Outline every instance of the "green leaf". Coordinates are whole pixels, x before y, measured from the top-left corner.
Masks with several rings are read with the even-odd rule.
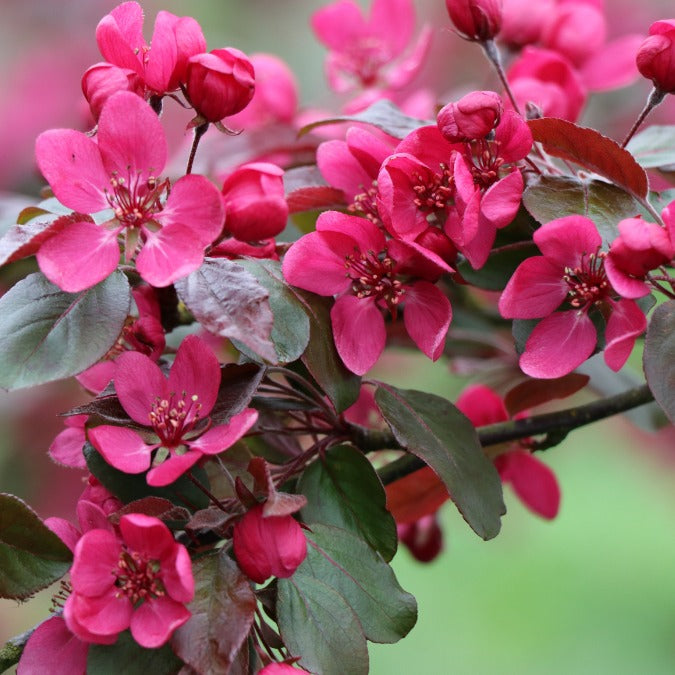
[[[359,537],[345,530],[320,524],[310,523],[311,532],[308,536],[308,555],[293,577],[298,587],[302,588],[307,578],[322,581],[338,592],[355,612],[367,639],[380,643],[394,643],[405,637],[417,621],[417,604],[415,598],[401,588],[391,567]]]
[[[338,412],[342,412],[355,403],[359,395],[361,378],[347,369],[338,354],[334,343],[330,315],[331,300],[299,289],[293,289],[303,302],[309,319],[310,333],[309,343],[302,357],[303,362],[312,376],[328,396]]]
[[[68,548],[40,519],[35,512],[19,498],[3,492],[0,496],[0,597],[12,599],[24,599],[45,588],[60,578],[69,570],[73,555]]]
[[[366,640],[357,617],[352,609],[342,596],[327,584],[308,575],[304,575],[299,583],[294,577],[278,580],[277,609],[278,623],[283,640],[292,655],[300,657],[299,666],[320,675],[366,675],[368,671],[368,656]]]
[[[422,120],[405,115],[397,106],[387,99],[380,99],[365,110],[354,115],[340,116],[317,121],[304,126],[299,133],[304,134],[319,126],[344,122],[359,122],[369,124],[378,128],[394,138],[403,139],[411,132],[423,126],[434,125],[436,121]]]
[[[635,217],[640,211],[640,206],[634,198],[619,187],[597,180],[582,180],[567,176],[541,176],[524,191],[523,203],[532,216],[542,224],[561,217],[572,215],[580,215],[589,217],[596,223],[605,245],[609,245],[618,235],[617,225],[620,220]]]
[[[120,634],[116,642],[112,645],[105,645],[91,644],[88,649],[87,664],[87,675],[149,675],[173,675],[181,670],[184,664],[173,652],[169,644],[156,649],[147,649],[141,646],[134,640],[128,630]]]
[[[670,300],[656,308],[653,312],[647,332],[643,356],[644,369],[648,384],[658,404],[664,411],[672,423],[675,423],[675,300]]]
[[[125,473],[109,465],[102,456],[89,442],[84,445],[84,454],[88,469],[106,488],[126,504],[143,498],[152,496],[166,499],[177,505],[193,511],[206,508],[209,504],[209,498],[184,475],[172,484],[161,488],[152,487],[147,484],[145,474],[131,474]],[[204,486],[208,487],[208,482],[204,469],[192,467],[191,472]]]
[[[654,125],[643,130],[631,139],[626,148],[643,168],[656,168],[675,164],[675,125]]]
[[[503,501],[501,481],[492,463],[484,454],[473,425],[457,408],[444,398],[415,390],[404,390],[380,383],[376,391],[375,400],[398,442],[410,452],[419,457],[433,469],[447,487],[453,501],[464,518],[473,530],[485,540],[497,536],[501,525],[500,518],[506,511]]]
[[[276,361],[276,352],[269,338],[273,327],[273,316],[267,292],[255,278],[239,264],[226,259],[207,258],[199,269],[174,284],[179,297],[202,326],[219,336],[239,340],[255,353],[271,362]]]
[[[130,289],[125,274],[116,270],[112,275],[92,288],[78,293],[65,293],[39,273],[32,274],[19,282],[0,299],[0,352],[3,357],[3,367],[0,373],[0,386],[10,390],[33,386],[68,377],[81,372],[95,363],[111,348],[119,337],[130,308]]]
[[[198,673],[227,673],[236,659],[253,623],[256,607],[256,597],[249,582],[232,560],[222,550],[217,554],[207,556],[193,562],[193,572],[195,580],[195,597],[188,607],[192,613],[190,620],[176,631],[173,638],[173,645],[179,657]]]
[[[270,260],[260,260],[249,259],[238,261],[238,264],[251,274],[268,293],[270,306],[274,317],[274,322],[270,337],[274,345],[278,361],[282,363],[289,363],[298,359],[303,353],[308,345],[310,328],[309,319],[300,301],[284,280],[279,262]]]
[[[365,541],[387,561],[392,560],[398,544],[395,521],[386,508],[386,493],[374,468],[361,451],[351,445],[340,445],[330,449],[322,457],[307,468],[299,480],[297,491],[307,497],[308,503],[301,511],[302,521],[331,525],[352,532]]]

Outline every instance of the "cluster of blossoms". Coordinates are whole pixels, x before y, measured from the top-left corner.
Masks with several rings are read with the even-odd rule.
[[[310,24],[327,49],[326,73],[329,86],[345,97],[340,125],[326,113],[298,109],[297,84],[288,66],[271,54],[246,55],[233,47],[209,51],[197,21],[160,11],[148,44],[140,4],[126,1],[101,20],[95,34],[102,57],[81,79],[94,127],[88,134],[72,129],[47,130],[36,139],[36,163],[54,195],[0,239],[1,264],[34,255],[40,270],[38,302],[52,296],[68,307],[55,322],[100,292],[99,316],[84,328],[109,333],[92,349],[74,330],[89,361],[68,368],[94,399],[73,410],[48,452],[57,463],[89,472],[89,486],[77,503],[78,527],[54,517],[44,523],[71,553],[70,577],[55,598],[56,615],[31,634],[18,672],[86,672],[92,644],[113,648],[128,634],[142,648],[163,650],[191,672],[303,672],[296,663],[321,673],[328,658],[296,634],[326,601],[367,640],[387,642],[402,637],[414,624],[413,600],[394,582],[372,596],[400,600],[386,629],[359,613],[367,605],[353,556],[365,549],[369,579],[385,585],[394,575],[387,566],[400,539],[419,561],[432,561],[443,547],[437,509],[451,499],[481,538],[495,537],[504,511],[500,484],[509,484],[527,508],[544,519],[556,518],[561,498],[557,478],[533,453],[545,445],[529,433],[484,441],[479,432],[530,417],[530,408],[576,393],[589,380],[574,371],[598,351],[613,372],[622,368],[647,329],[651,294],[675,301],[675,200],[658,212],[649,200],[648,176],[625,147],[650,109],[675,89],[675,20],[657,21],[645,36],[628,35],[609,41],[602,3],[576,0],[445,0],[456,34],[481,46],[500,79],[499,91],[475,90],[443,101],[416,81],[429,59],[433,29],[425,25],[416,37],[413,0],[374,0],[367,16],[353,0],[339,0],[315,11]],[[452,403],[360,379],[376,365],[388,342],[414,346],[431,360],[462,355],[461,341],[470,342],[471,357],[450,364],[479,377],[495,361],[511,378],[502,389],[474,382]],[[655,84],[646,109],[622,146],[577,124],[590,92],[628,85],[640,73]],[[170,156],[161,111],[174,100],[193,112],[187,127],[194,137],[184,172]],[[418,456],[428,465],[385,479],[392,450]],[[123,279],[127,293],[117,304],[106,295],[111,277]],[[597,194],[619,195],[616,208],[606,208]],[[121,307],[122,320],[110,329],[107,314]],[[54,671],[55,654],[68,652],[68,663]],[[499,51],[506,45],[513,56],[505,71]],[[354,476],[371,492],[356,496]],[[561,194],[580,193],[579,209]],[[334,625],[316,632],[334,638]],[[218,615],[219,602],[235,619]]]

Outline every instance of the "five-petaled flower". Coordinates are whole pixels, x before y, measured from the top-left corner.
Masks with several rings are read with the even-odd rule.
[[[134,639],[143,647],[156,648],[166,643],[175,629],[184,624],[192,615],[185,605],[194,597],[194,582],[189,555],[185,547],[175,541],[171,532],[163,522],[147,515],[134,513],[122,516],[119,525],[120,537],[108,530],[100,529],[89,530],[79,540],[75,547],[73,564],[70,572],[72,591],[64,605],[64,617],[69,630],[83,641],[104,644],[110,644],[119,633],[129,628]]]
[[[36,156],[39,167],[59,201],[76,212],[68,224],[45,241],[37,252],[37,261],[46,277],[66,292],[79,292],[107,278],[117,267],[120,256],[118,239],[123,239],[126,262],[134,259],[140,276],[153,286],[164,287],[197,269],[203,261],[205,248],[220,234],[223,224],[223,209],[221,197],[216,187],[203,176],[185,175],[172,185],[159,177],[167,158],[167,143],[161,122],[148,104],[131,92],[118,92],[108,99],[100,115],[96,141],[83,133],[67,129],[53,129],[40,134],[36,143]],[[112,208],[112,216],[100,226],[88,215]]]
[[[215,455],[225,450],[241,438],[257,421],[257,411],[248,408],[230,418],[228,423],[213,426],[209,416],[216,402],[221,378],[219,363],[212,351],[197,336],[187,336],[181,344],[167,379],[157,364],[145,355],[137,352],[126,352],[119,357],[114,383],[121,404],[134,422],[144,428],[140,431],[120,426],[102,425],[89,430],[89,440],[111,466],[127,473],[140,473],[148,470],[147,479],[149,485],[162,486],[172,483],[205,455]]]

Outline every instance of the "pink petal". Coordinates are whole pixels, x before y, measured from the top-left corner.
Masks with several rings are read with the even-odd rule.
[[[150,426],[150,420],[149,415],[157,398],[163,399],[168,397],[169,392],[167,380],[158,365],[147,356],[138,352],[124,352],[117,358],[117,370],[114,381],[116,392],[123,407],[133,420],[144,426]]]
[[[407,332],[420,349],[432,360],[438,359],[443,351],[446,336],[452,317],[452,310],[449,299],[432,283],[425,281],[419,281],[405,289],[404,322]]]
[[[57,517],[51,517],[44,520],[44,524],[55,534],[59,537],[64,544],[73,552],[77,543],[82,535],[76,527],[64,519]]]
[[[69,629],[79,637],[85,640],[106,644],[111,643],[106,639],[110,636],[114,636],[129,627],[133,608],[129,598],[124,595],[118,597],[116,587],[112,586],[104,593],[97,597],[87,597],[75,592],[69,596],[64,609],[64,617]]]
[[[195,584],[191,566],[191,560],[186,548],[181,545],[175,547],[174,552],[170,560],[162,561],[160,573],[163,584],[169,596],[177,602],[186,603],[190,602],[194,598]]]
[[[66,292],[78,292],[93,286],[109,276],[117,267],[120,256],[117,234],[119,230],[110,230],[89,222],[77,222],[71,224],[42,244],[36,256],[41,270],[47,278]]]
[[[77,638],[67,627],[63,617],[55,616],[38,625],[29,638],[23,650],[17,671],[18,675],[43,675],[47,672],[51,675],[86,675],[88,644]]]
[[[40,134],[36,142],[36,159],[40,170],[49,183],[57,199],[67,207],[82,213],[94,213],[108,207],[104,191],[109,185],[109,175],[104,167],[98,145],[91,138],[80,132],[68,129],[53,129]]]
[[[255,424],[258,418],[258,414],[256,410],[252,409],[247,409],[242,412],[232,417],[227,425],[220,425],[212,428],[195,440],[187,443],[191,450],[196,450],[202,453],[211,455],[220,453],[227,449],[246,434],[251,427]]]
[[[615,263],[613,256],[609,254],[604,262],[604,268],[613,289],[624,298],[634,299],[646,296],[651,292],[651,287],[643,280],[631,276],[618,267]]]
[[[112,95],[104,105],[99,118],[97,138],[104,165],[110,176],[117,171],[119,176],[130,182],[137,179],[146,180],[150,177],[158,177],[164,168],[168,152],[166,140],[162,125],[157,115],[144,100],[132,92],[122,91]]]
[[[416,40],[410,53],[402,60],[395,64],[387,75],[386,80],[387,86],[393,89],[399,89],[409,84],[418,73],[424,64],[430,49],[433,35],[433,30],[430,26],[425,25]],[[407,114],[412,114],[410,110],[406,110]]]
[[[149,88],[162,95],[169,90],[172,75],[177,63],[178,55],[175,28],[180,18],[166,11],[160,11],[157,15],[151,40],[151,47],[145,69],[145,80]]]
[[[180,397],[184,391],[188,397],[198,396],[197,403],[201,404],[200,417],[206,417],[211,412],[216,400],[221,379],[219,360],[205,342],[195,335],[188,335],[181,343],[178,349],[176,357],[170,371],[168,382],[168,390]]]
[[[132,635],[139,644],[146,648],[157,648],[166,643],[174,631],[189,620],[191,613],[184,605],[165,596],[152,599],[144,603],[135,610],[131,618],[130,625]]]
[[[561,377],[571,372],[588,358],[592,353],[597,341],[596,329],[586,312],[575,310],[553,313],[541,321],[535,328],[526,342],[525,350],[520,358],[520,366],[524,373],[536,378],[549,379]]]
[[[157,446],[148,446],[144,441],[135,431],[122,427],[102,425],[89,430],[89,439],[92,444],[110,465],[126,473],[136,474],[146,471],[150,466],[152,449]]]
[[[114,529],[102,507],[95,503],[84,499],[80,499],[77,504],[76,511],[80,527],[83,533],[97,529],[106,530],[114,534]]]
[[[545,256],[563,267],[569,266],[573,268],[579,264],[582,255],[586,254],[595,253],[602,244],[602,240],[595,224],[591,219],[583,216],[572,215],[553,220],[538,229],[533,236],[535,242]]]
[[[325,180],[332,186],[342,189],[350,201],[355,196],[368,190],[377,174],[369,175],[353,155],[347,144],[341,140],[331,140],[320,144],[317,150],[317,164]]]
[[[117,568],[121,551],[120,543],[112,532],[105,530],[89,530],[80,538],[75,548],[74,560],[70,573],[71,583],[74,590],[80,596],[94,597],[101,596],[114,587],[115,579],[114,572]]]
[[[497,456],[494,462],[502,481],[511,483],[514,490],[525,506],[535,513],[546,519],[554,519],[558,513],[560,502],[560,489],[555,475],[551,469],[528,452],[517,450]]]
[[[400,54],[406,47],[412,38],[415,24],[415,9],[411,0],[374,0],[372,4],[368,24],[368,28],[383,41],[387,47],[391,58]]]
[[[136,266],[142,278],[150,284],[156,287],[165,287],[196,270],[203,263],[205,246],[188,225],[174,223],[162,228],[156,232],[151,232],[144,226],[143,231],[147,238],[141,250],[136,259]]]
[[[622,299],[618,301],[611,301],[612,310],[605,331],[605,339],[604,358],[606,363],[612,370],[617,371],[625,364],[634,346],[636,338],[647,329],[647,321],[645,315],[637,304],[633,300]]]
[[[462,391],[456,402],[456,406],[463,414],[467,416],[474,426],[478,427],[501,422],[506,421],[509,417],[502,398],[494,391],[485,385],[479,384],[475,384],[468,387]]]
[[[149,558],[160,561],[160,569],[164,558],[173,554],[173,549],[177,545],[170,530],[162,521],[154,517],[138,513],[123,515],[120,521],[120,529],[124,543],[131,552],[137,552]]]
[[[174,482],[202,458],[202,453],[195,451],[189,451],[181,455],[173,455],[160,464],[149,471],[146,478],[148,485],[155,487],[163,487]]]
[[[114,378],[116,371],[116,361],[104,360],[89,368],[76,376],[78,383],[86,389],[95,394],[101,393]]]
[[[505,162],[510,163],[516,162],[527,156],[532,148],[533,142],[533,136],[527,124],[519,115],[512,111],[507,110],[503,113],[498,125],[495,130],[495,138],[499,143],[499,155]]]
[[[516,215],[520,206],[523,190],[523,179],[520,171],[515,170],[492,185],[485,193],[481,201],[480,212],[481,218],[488,220],[497,228],[503,228],[512,222]]]
[[[212,183],[202,176],[190,174],[182,177],[172,185],[171,191],[163,210],[157,215],[157,219],[164,227],[173,223],[178,223],[189,227],[194,238],[198,239],[203,248],[212,243],[221,232],[224,224],[224,212],[221,194]]]
[[[59,464],[76,468],[86,468],[86,464],[83,452],[84,445],[86,441],[84,425],[87,419],[87,415],[77,415],[72,417],[78,419],[67,418],[67,428],[58,434],[50,446],[48,451],[51,458]]]
[[[331,49],[340,52],[363,35],[366,31],[365,22],[361,10],[356,3],[351,0],[340,0],[324,7],[315,12],[311,18],[311,24],[314,31],[320,41]]]
[[[542,256],[536,256],[527,259],[520,264],[507,284],[499,300],[499,312],[505,318],[516,318],[523,319],[540,318],[548,315],[560,306],[567,295],[569,289],[563,279],[563,270],[547,258]]]
[[[143,20],[143,10],[137,2],[125,2],[115,8],[99,22],[96,31],[96,39],[102,56],[108,61],[120,67],[132,69],[142,75],[143,71],[138,54],[142,54],[145,41],[142,34]]]
[[[644,35],[634,34],[622,36],[606,44],[586,61],[581,68],[581,75],[585,86],[592,91],[604,91],[625,86],[636,80],[639,76],[636,64],[635,56],[644,39]]]
[[[350,215],[335,211],[321,213],[316,224],[316,230],[323,234],[345,234],[352,238],[362,251],[372,250],[378,252],[384,249],[386,241],[384,236],[378,226],[369,220],[364,218]],[[349,252],[354,253],[353,247]]]
[[[362,375],[370,369],[375,363],[384,349],[386,341],[386,331],[384,318],[372,299],[360,299],[352,295],[345,295],[337,300],[331,311],[331,319],[336,347],[339,354],[346,367],[357,375]]]
[[[389,137],[378,136],[371,132],[359,127],[350,127],[347,132],[345,138],[351,154],[365,171],[368,176],[370,181],[376,178],[382,163],[393,151],[394,143],[384,140]],[[368,188],[369,182],[364,184]]]

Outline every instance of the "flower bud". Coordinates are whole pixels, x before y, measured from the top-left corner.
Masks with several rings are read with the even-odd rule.
[[[186,75],[187,94],[197,113],[209,122],[217,122],[244,109],[252,99],[255,87],[254,80],[254,68],[247,56],[242,52],[233,48],[225,48],[192,56],[188,61]]]
[[[437,124],[441,133],[450,143],[467,142],[484,138],[498,123],[503,110],[503,106],[499,95],[491,91],[475,91],[468,94],[455,103],[451,103],[442,108],[437,117]]]
[[[225,228],[240,241],[257,241],[275,236],[285,229],[288,216],[288,207],[284,195],[283,170],[274,164],[259,162],[241,166],[225,179],[222,190],[225,209]]]
[[[553,14],[555,7],[555,0],[538,0],[534,3],[530,0],[503,0],[502,26],[499,35],[499,40],[512,48],[517,49],[530,44],[534,44],[538,42],[549,17]]]
[[[307,546],[305,536],[298,522],[291,516],[263,516],[263,504],[259,504],[246,513],[242,519],[234,526],[233,537],[234,553],[240,568],[250,579],[257,583],[263,583],[271,576],[282,578],[290,577],[307,556]]]
[[[130,91],[143,97],[143,82],[134,70],[118,67],[108,62],[102,62],[93,65],[86,70],[81,81],[82,91],[89,104],[93,118],[97,121],[104,104],[111,95],[119,91]]]
[[[636,62],[638,69],[643,76],[653,81],[654,85],[661,93],[675,93],[675,20],[662,20],[652,24],[649,30],[649,36],[639,48],[636,57]]]
[[[469,40],[478,41],[490,40],[498,34],[501,28],[502,20],[502,0],[446,0],[446,6],[451,20],[459,32]]]
[[[407,547],[414,558],[420,562],[431,562],[440,554],[443,549],[443,534],[438,522],[436,513],[422,517],[416,521],[398,526],[398,535],[401,542]]]

